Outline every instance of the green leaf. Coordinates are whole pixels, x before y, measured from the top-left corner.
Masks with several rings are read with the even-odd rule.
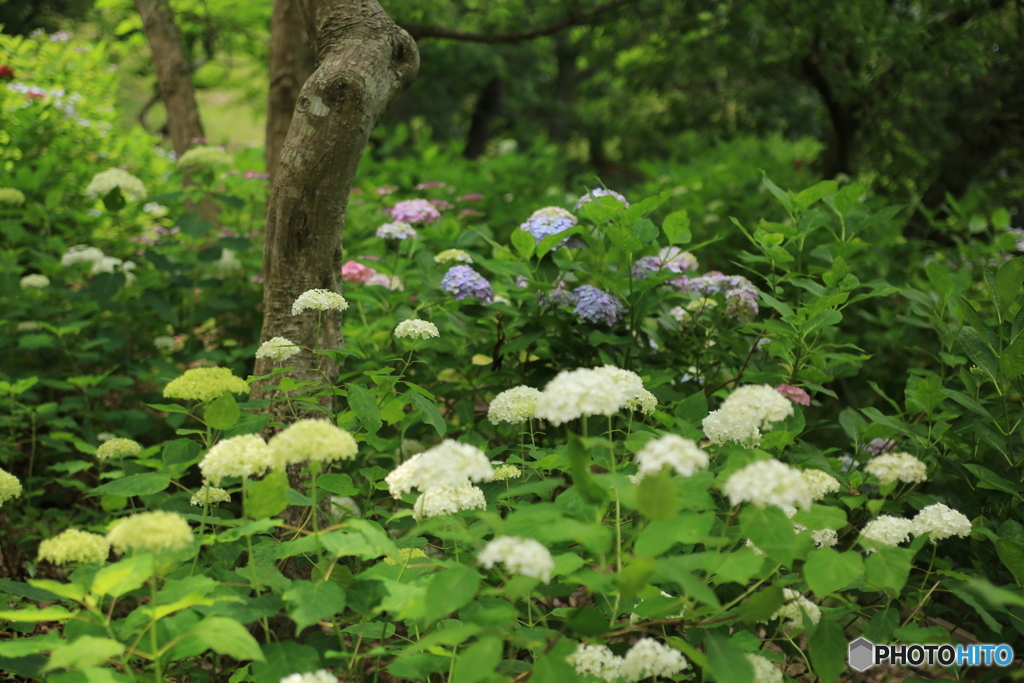
[[[760,550],[771,558],[784,565],[790,565],[799,552],[798,541],[791,522],[779,508],[772,506],[761,508],[754,506],[748,506],[741,511],[740,516],[741,527],[745,536]]]
[[[833,180],[826,180],[818,183],[813,186],[802,191],[796,195],[795,199],[797,204],[801,209],[805,210],[821,199],[830,194],[836,193],[838,189],[838,183]]]
[[[533,235],[517,227],[511,235],[511,240],[512,244],[521,257],[525,260],[529,260],[534,255],[537,243]]]
[[[115,495],[129,496],[154,494],[164,490],[170,485],[170,476],[154,472],[133,475],[109,482],[93,489],[86,495],[90,496]]]
[[[281,679],[297,672],[313,672],[323,668],[319,652],[314,648],[308,645],[301,645],[292,641],[268,643],[262,646],[263,659],[253,664],[253,672],[255,683],[278,683]]]
[[[204,412],[204,420],[209,427],[220,430],[226,430],[233,426],[238,422],[241,412],[238,406],[235,398],[230,392],[226,392],[207,405]]]
[[[839,530],[847,525],[847,515],[842,509],[825,505],[820,503],[816,503],[808,510],[800,510],[792,519],[794,523],[798,523],[812,530],[829,529]]]
[[[151,555],[143,554],[124,558],[114,564],[106,566],[97,572],[93,580],[90,592],[97,596],[104,596],[109,595],[117,597],[139,588],[154,574],[153,560]]]
[[[652,558],[634,557],[629,560],[616,577],[616,581],[620,596],[622,601],[628,603],[646,586],[655,568],[655,562]]]
[[[823,683],[833,683],[846,670],[848,650],[848,643],[843,629],[838,623],[823,617],[808,639],[809,652],[815,672]]]
[[[381,415],[376,400],[366,387],[358,384],[349,384],[347,388],[349,406],[356,415],[365,429],[371,434],[376,434],[382,425]]]
[[[1011,381],[1016,379],[1024,373],[1024,335],[1020,335],[1015,340],[1002,350],[999,357],[999,363],[1001,371],[1006,378]]]
[[[944,298],[948,297],[953,292],[954,286],[949,267],[937,261],[931,261],[926,265],[925,270],[927,276],[934,289]]]
[[[144,404],[148,407],[163,412],[174,413],[186,415],[190,414],[188,409],[177,404]]]
[[[890,591],[897,595],[901,592],[908,579],[914,555],[914,551],[902,548],[881,547],[875,552],[869,555],[865,562],[865,576],[868,583]]]
[[[969,358],[995,382],[998,371],[998,363],[995,353],[979,332],[970,327],[965,327],[960,330],[959,340]]]
[[[173,326],[179,325],[176,313],[164,296],[151,292],[146,292],[141,297],[144,302],[155,311],[167,322]]]
[[[680,505],[670,470],[664,468],[657,476],[645,476],[640,482],[637,492],[637,507],[640,512],[653,521],[663,521],[671,519],[679,510]]]
[[[446,425],[434,402],[431,401],[417,393],[411,393],[406,395],[410,398],[413,407],[419,411],[424,421],[433,427],[439,436],[444,436],[446,432]]]
[[[261,480],[247,485],[244,507],[246,516],[256,520],[268,518],[276,515],[283,511],[288,505],[288,496],[289,484],[286,472],[282,471],[276,471],[270,473]]]
[[[125,646],[117,641],[112,639],[83,636],[71,643],[53,650],[44,671],[48,671],[59,668],[74,669],[81,669],[101,665],[111,658],[122,654],[125,650]]]
[[[662,227],[670,244],[685,244],[690,242],[692,238],[690,227],[690,220],[686,210],[680,210],[670,214],[663,220]]]
[[[634,547],[634,552],[641,556],[658,556],[676,543],[700,543],[707,537],[713,525],[715,518],[713,514],[692,512],[687,511],[665,520],[652,520],[637,537],[637,541]]]
[[[181,438],[169,441],[165,443],[162,453],[162,459],[165,465],[172,466],[190,464],[198,458],[201,447],[197,442],[190,439]]]
[[[0,620],[7,620],[15,622],[25,622],[58,621],[73,618],[78,612],[70,612],[62,607],[53,606],[40,609],[34,608],[29,608],[21,610],[0,610]]]
[[[480,582],[480,575],[474,570],[464,565],[455,565],[434,575],[427,586],[425,617],[427,622],[432,622],[457,611],[471,601],[476,595]]]
[[[657,228],[651,220],[647,218],[642,218],[630,224],[629,228],[630,232],[637,241],[645,245],[653,243],[657,239],[659,232]]]
[[[89,287],[89,291],[92,295],[101,305],[105,305],[121,288],[125,282],[125,276],[121,273],[111,273],[101,272],[94,277]]]
[[[316,481],[318,487],[339,496],[352,496],[357,494],[359,490],[353,483],[349,475],[337,473],[328,473],[318,477]]]
[[[493,636],[483,636],[478,641],[459,653],[455,661],[450,683],[477,683],[491,676],[496,670],[501,660],[503,648],[503,640]]]
[[[579,437],[571,433],[566,447],[566,452],[571,464],[571,472],[574,486],[579,492],[582,498],[590,504],[601,505],[607,498],[606,491],[597,484],[590,470],[592,460]]]
[[[752,595],[741,604],[738,613],[740,620],[747,624],[751,624],[768,621],[771,617],[783,604],[785,600],[782,588],[778,586],[771,586]]]
[[[102,199],[103,204],[107,210],[115,213],[126,206],[126,201],[119,186],[114,186]]]
[[[295,581],[289,589],[282,595],[287,606],[289,616],[296,624],[296,634],[306,627],[322,620],[328,620],[335,615],[343,611],[346,605],[346,594],[343,588],[333,581],[329,581],[322,583],[315,583],[308,581]]]
[[[26,582],[31,586],[52,593],[62,598],[77,602],[82,602],[85,596],[86,591],[82,585],[75,583],[70,583],[66,584],[55,580],[37,579],[30,579]]]
[[[809,587],[819,597],[824,597],[836,591],[846,587],[862,579],[864,575],[864,561],[857,552],[848,552],[840,553],[831,548],[823,548],[810,552],[804,565],[804,574]]]
[[[717,633],[709,632],[706,639],[706,649],[709,669],[720,683],[755,683],[753,666],[739,647]]]
[[[732,552],[725,554],[720,564],[716,567],[708,567],[709,571],[713,569],[715,585],[732,582],[746,584],[760,571],[765,561],[765,557],[757,554],[748,548],[741,548]]]
[[[1018,296],[1024,283],[1024,258],[1016,257],[1003,262],[998,268],[995,279],[995,285],[1000,313],[1004,316]]]
[[[963,466],[979,479],[979,487],[992,490],[1000,490],[1014,495],[1018,495],[1017,489],[1012,482],[983,466],[971,463],[965,463]]]
[[[1000,559],[1003,563],[1010,571],[1018,585],[1024,586],[1024,547],[1012,540],[1007,538],[1000,538],[995,543],[997,553]]]

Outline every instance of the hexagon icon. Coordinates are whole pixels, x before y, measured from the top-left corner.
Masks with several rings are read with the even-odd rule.
[[[848,662],[850,667],[860,672],[862,672],[875,665],[874,656],[874,644],[862,637],[851,642],[848,647]]]

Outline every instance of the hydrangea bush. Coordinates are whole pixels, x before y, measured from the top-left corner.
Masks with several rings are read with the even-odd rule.
[[[991,299],[969,303],[970,275],[939,264],[926,269],[930,291],[910,285],[899,291],[937,335],[945,370],[913,374],[902,403],[886,396],[891,413],[845,403],[840,389],[872,361],[857,346],[850,320],[898,291],[883,280],[861,282],[854,267],[869,269],[871,235],[891,230],[893,211],[866,203],[862,186],[829,182],[792,194],[763,179],[784,214],[751,227],[733,224],[749,248],[723,258],[695,237],[687,211],[663,211],[672,194],[628,198],[601,188],[503,225],[476,226],[430,184],[418,195],[366,191],[346,239],[345,293],[311,289],[293,303],[297,316],[340,311],[346,348],[313,350],[343,361],[341,376],[303,383],[289,376],[300,348],[285,338],[216,349],[230,334],[224,315],[214,315],[199,367],[175,339],[147,349],[162,396],[131,407],[147,415],[147,427],[98,437],[116,424],[97,411],[88,432],[31,434],[32,445],[70,444],[84,456],[49,457],[42,471],[8,457],[0,474],[0,512],[17,518],[22,504],[58,488],[78,496],[72,518],[49,517],[3,544],[29,555],[34,578],[0,581],[0,619],[17,637],[0,641],[0,660],[12,672],[35,678],[56,670],[107,680],[331,681],[335,680],[574,681],[838,679],[845,669],[847,640],[862,635],[876,642],[947,642],[956,628],[989,643],[1010,639],[1021,622],[1024,535],[1011,513],[1019,504],[1019,378],[1024,372],[1016,350],[1024,266],[1012,258],[990,271]],[[82,249],[65,252],[73,277],[52,268],[48,285],[21,290],[24,313],[58,291],[96,296],[95,278],[118,277],[110,316],[132,316],[133,286],[151,307],[161,283],[190,284],[175,317],[211,304],[194,291],[218,283],[192,264],[220,262],[227,247],[199,229],[168,254],[208,253],[195,261],[148,255],[133,269],[93,274],[87,270],[106,256]],[[267,399],[246,400],[250,362],[269,355],[287,420],[270,421]],[[32,401],[36,381],[0,382],[3,400],[36,417],[57,410]],[[104,377],[74,379],[85,403],[110,399]],[[40,327],[59,341],[63,308]]]

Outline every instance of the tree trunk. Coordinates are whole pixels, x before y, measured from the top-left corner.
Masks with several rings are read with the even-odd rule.
[[[274,0],[271,28],[269,68],[270,75],[265,148],[265,159],[271,187],[275,177],[280,154],[295,108],[301,88],[315,68],[315,54],[306,33],[296,0]]]
[[[281,336],[306,349],[288,361],[297,368],[289,374],[295,380],[335,379],[338,370],[327,356],[313,354],[309,349],[333,349],[342,346],[340,318],[336,312],[326,312],[319,324],[316,311],[293,316],[290,311],[295,298],[311,288],[339,292],[344,216],[352,183],[367,140],[389,104],[414,80],[419,64],[418,50],[410,36],[390,19],[375,0],[297,0],[304,26],[317,55],[317,69],[301,88],[292,122],[284,141],[268,205],[264,247],[264,322],[261,341]],[[263,358],[256,361],[255,375],[268,375],[275,365],[271,359]],[[267,398],[275,393],[265,389],[274,379],[255,382],[254,396]]]
[[[481,92],[472,117],[466,144],[463,151],[463,156],[468,159],[476,159],[484,152],[491,133],[491,122],[499,114],[504,86],[503,81],[498,77],[494,77],[487,84]]]
[[[174,150],[179,156],[187,150],[194,139],[204,137],[203,130],[191,80],[191,73],[177,25],[168,0],[134,0],[143,21],[143,26],[154,60],[158,84],[167,113],[167,123]]]
[[[831,126],[831,132],[826,141],[826,147],[823,154],[822,175],[826,178],[832,178],[841,173],[852,176],[854,172],[853,158],[855,139],[861,123],[853,104],[841,101],[834,92],[824,73],[812,56],[805,56],[801,61],[803,75],[818,92],[826,106]]]

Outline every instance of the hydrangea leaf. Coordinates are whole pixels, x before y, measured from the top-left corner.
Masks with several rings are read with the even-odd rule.
[[[831,548],[824,548],[810,553],[804,566],[804,574],[810,588],[819,597],[823,597],[860,581],[864,576],[865,569],[863,559],[858,553],[852,552],[840,553]]]
[[[296,634],[306,627],[322,620],[326,620],[343,611],[346,605],[346,595],[344,589],[334,582],[315,583],[308,581],[295,581],[290,589],[283,593],[283,597],[287,606],[289,616],[296,624]]]

